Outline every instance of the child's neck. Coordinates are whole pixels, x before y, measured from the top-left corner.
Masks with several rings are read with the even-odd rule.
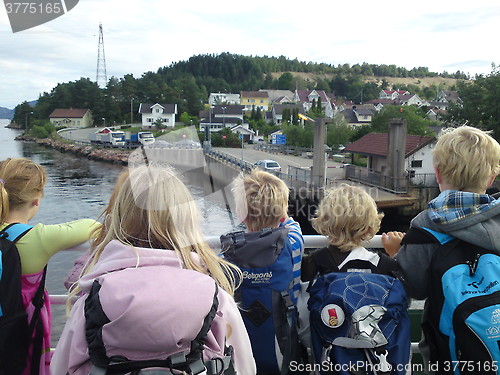
[[[32,218],[32,214],[26,210],[11,210],[7,216],[6,215],[5,223],[22,223],[27,224],[30,219]]]

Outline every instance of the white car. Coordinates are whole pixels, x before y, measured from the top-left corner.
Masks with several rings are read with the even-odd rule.
[[[269,171],[281,172],[281,167],[278,162],[277,162],[273,160],[260,160],[253,165],[264,170]]]

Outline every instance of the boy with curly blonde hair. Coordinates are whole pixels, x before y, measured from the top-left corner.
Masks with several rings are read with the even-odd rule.
[[[318,233],[327,237],[330,243],[328,247],[317,250],[322,257],[310,255],[305,256],[302,262],[302,281],[306,282],[314,279],[317,274],[321,275],[333,272],[356,272],[379,273],[388,275],[397,270],[397,263],[386,255],[371,251],[363,247],[362,243],[370,240],[379,230],[383,214],[379,213],[375,202],[371,196],[362,188],[345,184],[341,184],[337,187],[326,191],[324,196],[319,205],[316,216],[312,221],[312,225]],[[318,262],[317,259],[323,259],[323,262]]]

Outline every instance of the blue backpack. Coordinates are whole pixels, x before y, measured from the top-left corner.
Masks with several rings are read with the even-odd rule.
[[[461,374],[465,373],[498,374],[500,362],[500,257],[492,252],[445,234],[425,228],[416,228],[412,227],[403,240],[403,244],[435,243],[438,247],[431,260],[429,296],[427,306],[428,314],[421,325],[430,348],[430,361],[438,366],[441,373]]]
[[[284,227],[273,229],[265,229],[261,231],[245,233],[241,231],[220,236],[224,258],[239,267],[244,275],[242,283],[236,292],[235,298],[239,304],[241,314],[251,342],[254,357],[259,374],[284,374],[288,373],[290,361],[297,360],[299,356],[299,347],[296,326],[297,318],[296,299],[293,293],[293,269],[292,250],[288,240],[288,229]]]
[[[406,374],[410,361],[411,345],[407,295],[402,283],[396,278],[387,275],[363,272],[331,272],[319,275],[309,288],[308,308],[310,312],[310,324],[312,347],[317,368],[322,374]]]

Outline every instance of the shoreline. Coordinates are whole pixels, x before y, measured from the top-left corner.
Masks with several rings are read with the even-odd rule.
[[[124,165],[128,165],[128,160],[130,153],[134,150],[112,149],[96,148],[95,146],[87,145],[78,145],[74,143],[67,143],[48,138],[37,139],[33,137],[22,135],[18,135],[15,140],[34,142],[40,145],[54,149],[62,152],[66,152],[85,157],[92,160],[110,162]]]

